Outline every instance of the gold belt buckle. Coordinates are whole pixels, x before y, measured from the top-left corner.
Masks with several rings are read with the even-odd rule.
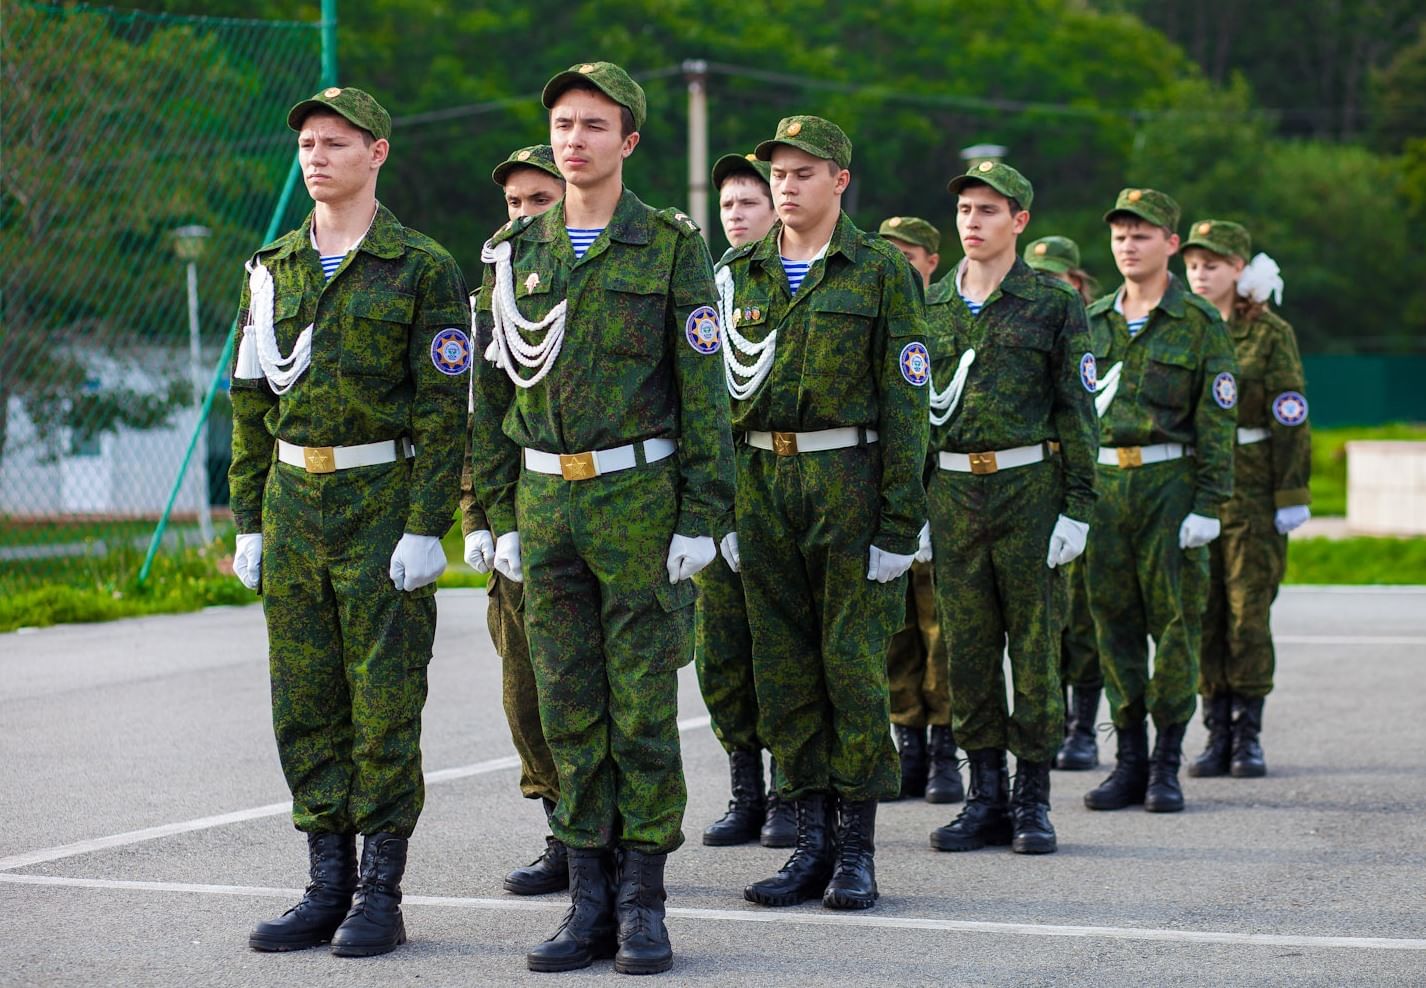
[[[1117,447],[1116,451],[1119,467],[1125,469],[1141,467],[1143,464],[1141,446]]]
[[[303,447],[304,469],[311,474],[325,474],[332,473],[336,471],[334,452],[334,447]]]
[[[799,452],[796,432],[779,432],[775,431],[771,433],[773,449],[776,455],[781,456],[795,455]]]
[[[968,454],[972,474],[982,475],[987,474],[992,474],[998,471],[998,466],[995,451],[972,453]]]
[[[593,451],[576,454],[560,454],[560,462],[561,474],[564,479],[571,481],[587,480],[598,476]]]

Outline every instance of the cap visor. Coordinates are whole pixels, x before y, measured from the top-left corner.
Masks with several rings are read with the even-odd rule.
[[[1157,217],[1138,208],[1132,207],[1117,207],[1105,213],[1103,219],[1107,223],[1113,223],[1115,217],[1122,216],[1132,217],[1158,227],[1168,226]]]
[[[1053,257],[1045,257],[1025,261],[1031,268],[1058,274],[1066,273],[1072,269],[1073,264],[1066,259]]]
[[[825,155],[821,149],[799,140],[782,138],[761,142],[756,148],[754,153],[760,160],[771,161],[773,151],[779,144],[795,148],[822,160],[835,161]],[[838,163],[839,168],[843,166]]]
[[[313,99],[309,99],[298,104],[290,110],[287,119],[287,124],[291,130],[300,132],[303,122],[307,116],[314,112],[321,111],[337,115],[345,119],[355,127],[366,133],[372,133],[365,124],[355,119],[347,112],[329,103]]]

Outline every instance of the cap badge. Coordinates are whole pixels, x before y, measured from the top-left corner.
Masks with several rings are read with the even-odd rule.
[[[1048,252],[1048,245],[1041,243],[1034,246],[1034,254],[1037,256],[1045,256]]]
[[[790,137],[795,137],[801,132],[802,128],[801,122],[794,122],[786,128],[786,135]]]
[[[893,217],[886,222],[889,227],[895,228],[900,226],[902,222],[902,217]]]
[[[582,74],[591,74],[595,69],[595,65],[587,63],[580,66],[578,70]]]
[[[756,153],[749,153],[744,156],[746,160],[751,161],[758,161]]]
[[[518,161],[525,161],[530,158],[531,154],[530,150],[522,150],[516,155]]]
[[[1126,197],[1129,202],[1136,203],[1142,199],[1143,195],[1142,190],[1134,189],[1129,192]]]
[[[342,91],[340,87],[329,87],[322,92],[322,97],[329,99],[334,98],[340,95]]]
[[[979,164],[978,169],[980,172],[985,173],[994,169],[994,163],[990,161],[984,161]]]
[[[1206,236],[1211,232],[1212,226],[1209,222],[1200,223],[1197,229],[1197,234],[1200,236]]]

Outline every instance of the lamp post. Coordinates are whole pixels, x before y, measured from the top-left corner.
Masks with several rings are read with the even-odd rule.
[[[201,409],[205,396],[207,383],[202,362],[196,263],[202,254],[211,231],[206,227],[199,225],[188,225],[173,230],[175,254],[186,266],[189,339],[190,375],[194,391],[195,407]],[[205,544],[211,543],[215,536],[211,516],[207,454],[206,429],[200,424],[196,439],[195,456],[197,460],[195,501],[201,536]]]

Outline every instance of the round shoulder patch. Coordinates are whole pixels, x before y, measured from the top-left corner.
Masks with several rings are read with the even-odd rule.
[[[471,367],[472,351],[469,337],[460,328],[450,327],[440,331],[435,335],[431,347],[431,355],[432,361],[437,370],[446,375],[457,376],[467,371]]]
[[[902,376],[910,384],[917,387],[925,386],[930,379],[931,367],[929,354],[924,344],[918,341],[914,341],[905,345],[900,353],[899,364]]]
[[[719,321],[716,310],[709,306],[700,306],[692,311],[686,321],[685,331],[687,339],[692,348],[700,354],[710,355],[719,351],[721,343],[721,337]]]
[[[1278,395],[1272,405],[1272,413],[1277,422],[1287,427],[1300,426],[1308,417],[1308,403],[1304,395],[1294,391],[1287,391]]]
[[[1219,406],[1224,409],[1231,409],[1236,405],[1238,396],[1235,378],[1231,373],[1226,371],[1218,374],[1213,383],[1212,390],[1214,399]]]
[[[1079,362],[1079,373],[1081,382],[1086,391],[1092,394],[1096,393],[1098,386],[1096,359],[1092,353],[1086,351]]]

